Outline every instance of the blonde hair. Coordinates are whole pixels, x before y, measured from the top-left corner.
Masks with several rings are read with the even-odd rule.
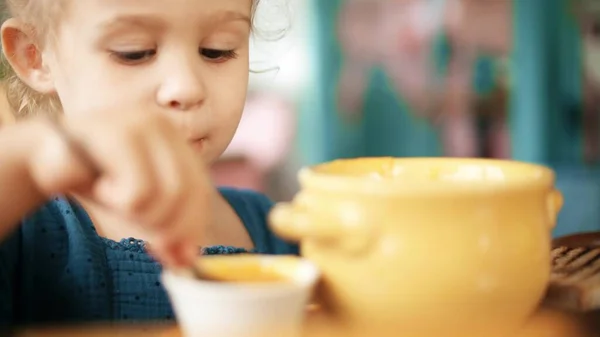
[[[59,98],[54,94],[43,94],[31,88],[21,80],[12,68],[6,59],[6,55],[2,52],[2,72],[3,86],[8,104],[14,115],[17,119],[40,113],[55,115],[61,113],[62,109]],[[4,19],[8,17],[16,18],[20,20],[30,27],[35,39],[38,48],[43,48],[48,39],[48,35],[55,23],[51,19],[56,18],[62,8],[63,1],[57,0],[5,0]]]
[[[8,62],[4,53],[2,53],[2,73],[0,75],[3,80],[2,86],[5,92],[7,101],[13,115],[18,119],[38,114],[54,116],[62,113],[62,106],[58,97],[56,94],[43,94],[31,88],[20,79]],[[52,31],[56,23],[54,20],[59,16],[64,9],[63,7],[64,1],[60,0],[4,0],[5,8],[2,8],[4,16],[3,21],[8,18],[17,18],[32,28],[38,48],[43,48],[49,39],[49,35]],[[252,15],[253,19],[258,5],[262,0],[252,0]]]

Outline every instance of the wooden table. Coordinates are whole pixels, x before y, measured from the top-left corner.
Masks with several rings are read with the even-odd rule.
[[[68,327],[64,328],[51,328],[45,329],[27,330],[16,333],[14,337],[180,337],[182,336],[179,330],[176,326],[149,325],[139,326],[118,326],[116,325],[111,327],[97,326]]]
[[[577,315],[560,312],[543,307],[531,320],[520,333],[513,337],[593,337],[600,336],[600,314],[592,313],[585,315]],[[96,326],[90,326],[33,330],[26,330],[15,334],[16,337],[139,337],[183,337],[177,326],[153,325],[144,326],[114,326],[110,327]],[[337,337],[329,333],[323,333],[321,316],[316,310],[308,315],[306,337]]]

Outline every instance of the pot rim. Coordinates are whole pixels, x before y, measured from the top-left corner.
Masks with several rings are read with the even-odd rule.
[[[344,193],[410,195],[434,194],[452,195],[489,194],[543,191],[554,190],[555,174],[553,170],[545,166],[510,160],[470,158],[416,157],[411,158],[379,157],[362,157],[364,158],[340,159],[312,166],[302,168],[298,175],[301,186],[305,189]]]

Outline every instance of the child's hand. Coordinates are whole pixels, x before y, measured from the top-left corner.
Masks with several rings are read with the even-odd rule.
[[[198,252],[197,242],[211,218],[210,195],[212,187],[203,164],[176,126],[165,118],[153,113],[137,114],[119,114],[117,119],[100,114],[90,116],[69,118],[54,126],[48,122],[46,142],[33,154],[30,166],[33,179],[41,191],[47,195],[59,193],[75,193],[91,200],[112,213],[139,225],[153,237],[152,252],[166,265],[179,265],[191,263]]]

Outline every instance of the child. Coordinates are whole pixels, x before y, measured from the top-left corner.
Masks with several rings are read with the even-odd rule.
[[[251,251],[272,254],[297,254],[297,248],[276,238],[267,228],[266,217],[272,202],[255,192],[213,188],[204,169],[219,157],[234,135],[244,104],[249,72],[249,39],[256,0],[8,0],[11,17],[2,25],[3,52],[14,73],[8,80],[8,99],[22,121],[0,130],[0,234],[4,239],[0,249],[0,320],[6,326],[35,324],[130,320],[171,320],[174,314],[159,280],[160,266],[147,251],[168,267],[190,264],[202,247],[205,254]]]

